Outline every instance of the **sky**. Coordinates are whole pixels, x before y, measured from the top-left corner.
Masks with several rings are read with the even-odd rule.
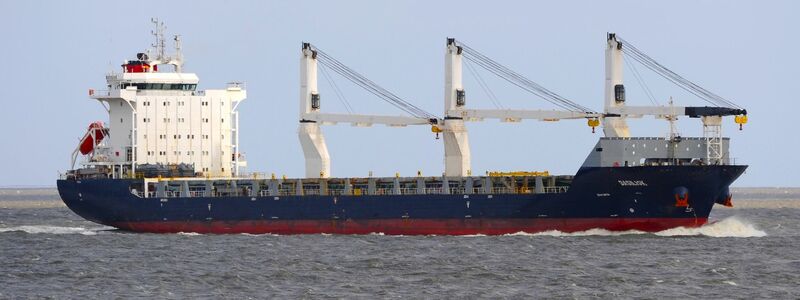
[[[798,90],[800,82],[800,2],[792,1],[250,1],[31,1],[0,1],[0,35],[5,39],[0,48],[6,72],[0,72],[0,130],[5,137],[0,150],[0,186],[54,186],[59,174],[69,168],[70,156],[89,123],[107,120],[107,114],[97,101],[88,98],[87,89],[104,89],[104,75],[152,44],[150,17],[165,21],[168,35],[181,34],[186,72],[198,73],[201,89],[223,88],[228,81],[245,81],[249,98],[240,105],[241,147],[249,163],[248,171],[302,177],[305,164],[297,135],[300,49],[303,41],[312,43],[385,88],[431,113],[442,115],[444,91],[444,54],[446,37],[454,37],[560,95],[598,111],[602,110],[604,82],[604,55],[606,32],[614,32],[679,74],[748,109],[750,122],[740,132],[731,118],[724,121],[724,133],[731,138],[731,157],[751,167],[733,186],[798,186]],[[601,135],[601,130],[593,134],[584,121],[524,121],[519,123],[481,122],[469,123],[473,175],[491,171],[549,171],[556,174],[574,174]],[[378,125],[367,128],[340,125],[323,127],[332,159],[332,176],[382,176],[426,174],[435,175],[443,173],[443,147],[426,126],[393,128]],[[672,97],[677,106],[707,105],[639,65],[632,64],[624,69],[628,105],[649,105],[652,101],[632,75],[637,70],[660,104]],[[487,73],[478,71],[504,108],[555,109],[552,105]],[[331,77],[356,113],[402,115],[400,111],[335,75]],[[490,109],[496,107],[468,70],[463,71],[468,107]],[[633,136],[666,136],[668,123],[647,117],[630,121]],[[319,85],[324,111],[345,113],[345,107],[322,76]],[[681,118],[678,125],[682,136],[702,136],[700,120]]]

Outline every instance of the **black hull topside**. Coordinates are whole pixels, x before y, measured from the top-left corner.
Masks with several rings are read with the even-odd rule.
[[[124,230],[146,232],[255,233],[292,234],[307,233],[359,234],[376,233],[412,235],[417,234],[438,234],[442,235],[532,233],[553,230],[572,232],[592,229],[657,231],[681,226],[690,227],[704,225],[715,203],[723,203],[729,196],[729,185],[745,171],[746,166],[732,165],[680,166],[584,167],[577,172],[568,190],[561,193],[481,194],[351,195],[172,197],[141,197],[131,193],[130,187],[143,179],[64,179],[57,182],[60,196],[70,209],[85,219]]]

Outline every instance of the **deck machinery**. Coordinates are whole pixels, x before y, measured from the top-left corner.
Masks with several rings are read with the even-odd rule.
[[[747,167],[731,164],[728,152],[729,139],[721,136],[721,118],[732,115],[740,126],[746,122],[746,111],[671,72],[613,34],[607,36],[604,112],[595,112],[541,86],[457,40],[447,39],[445,54],[444,111],[442,117],[429,113],[375,84],[310,43],[303,43],[300,56],[299,137],[305,159],[305,178],[247,175],[239,172],[245,163],[238,146],[238,105],[246,96],[241,84],[233,83],[223,90],[196,91],[197,75],[181,71],[180,38],[175,36],[176,54],[169,58],[164,51],[163,24],[157,24],[154,60],[150,52],[137,54],[137,60],[124,62],[123,73],[107,76],[109,91],[90,90],[90,96],[102,103],[109,113],[108,127],[93,122],[73,156],[73,166],[79,152],[86,155],[83,167],[69,171],[58,182],[60,196],[71,209],[88,220],[126,230],[151,232],[256,233],[361,233],[382,232],[388,234],[498,234],[551,230],[574,231],[600,227],[612,230],[659,230],[679,226],[698,226],[705,223],[714,203],[730,205],[728,187]],[[585,120],[590,127],[602,126],[604,133],[575,176],[553,176],[546,172],[494,172],[481,176],[473,175],[466,123],[487,119],[515,122],[526,119],[552,121],[567,119]],[[331,176],[331,161],[321,126],[341,123],[364,127],[376,124],[403,127],[411,125],[430,126],[433,133],[442,135],[444,150],[444,171],[441,176],[385,177],[351,178]],[[624,51],[636,60],[646,62],[659,74],[718,107],[626,106],[622,70]],[[559,110],[468,109],[462,77],[462,66],[464,59],[559,107]],[[318,62],[408,114],[404,116],[323,113],[317,81]],[[681,137],[673,133],[667,137],[631,137],[626,118],[650,115],[673,122],[679,115],[702,119],[705,136],[696,138]],[[158,70],[159,65],[172,65],[174,72]]]

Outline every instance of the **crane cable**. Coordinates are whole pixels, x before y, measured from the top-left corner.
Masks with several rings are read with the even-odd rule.
[[[585,113],[593,113],[593,110],[561,96],[549,90],[516,72],[508,68],[484,55],[460,41],[458,41],[458,45],[462,48],[464,57],[470,61],[512,84],[517,86],[528,92],[533,94],[561,108],[569,111]]]
[[[638,62],[674,84],[691,93],[709,103],[716,106],[741,109],[744,108],[688,80],[662,65],[627,41],[617,36],[617,40],[622,44],[622,50],[624,54]]]
[[[328,54],[313,45],[310,45],[317,54],[316,60],[321,64],[339,74],[350,81],[388,103],[409,114],[418,118],[431,120],[439,117],[416,106],[392,93],[348,67]]]
[[[465,64],[468,70],[476,80],[481,88],[490,100],[495,107],[499,109],[504,109],[503,105],[499,101],[494,93],[491,89],[487,84],[481,75],[475,69],[469,61]]]
[[[323,75],[330,86],[331,86],[340,102],[344,107],[347,112],[351,114],[355,112],[349,102],[341,90],[336,83],[327,72],[327,68],[323,67],[319,69],[321,70]]]
[[[637,81],[642,88],[652,104],[657,106],[661,104],[656,100],[654,95],[634,64],[625,59],[625,63],[631,71]]]

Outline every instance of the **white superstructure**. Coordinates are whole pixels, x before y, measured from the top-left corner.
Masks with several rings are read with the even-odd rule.
[[[109,136],[93,150],[87,159],[87,165],[104,165],[110,168],[113,177],[120,178],[136,176],[136,169],[143,165],[160,165],[167,168],[182,164],[193,166],[194,172],[201,172],[204,176],[227,177],[238,175],[240,168],[246,165],[239,150],[238,141],[238,106],[246,97],[246,91],[240,83],[229,83],[225,89],[196,91],[199,79],[196,74],[182,72],[182,60],[179,37],[175,36],[176,55],[167,57],[164,50],[163,24],[154,19],[157,26],[154,58],[149,57],[150,53],[139,53],[136,60],[124,62],[122,73],[113,73],[106,76],[107,90],[89,90],[90,97],[99,101],[109,113],[107,127]]]

